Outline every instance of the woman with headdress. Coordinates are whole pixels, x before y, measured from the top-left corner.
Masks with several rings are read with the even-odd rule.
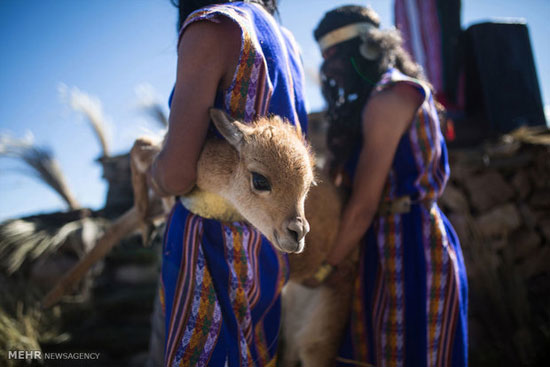
[[[301,124],[304,132],[307,118],[303,90],[304,77],[297,46],[289,32],[279,26],[273,16],[276,9],[276,0],[224,1],[198,0],[179,0],[180,26],[176,83],[172,94],[168,133],[162,150],[153,165],[152,184],[163,195],[183,195],[195,186],[197,160],[207,135],[217,133],[210,124],[208,110],[212,105],[222,109],[234,118],[247,122],[268,114],[278,114],[294,124]],[[271,366],[275,365],[280,317],[280,292],[287,278],[287,260],[255,229],[245,222],[228,223],[202,217],[177,201],[168,220],[163,249],[162,280],[162,298],[166,321],[165,366]]]
[[[379,17],[372,9],[359,6],[343,6],[326,13],[314,33],[324,59],[321,69],[323,94],[328,104],[329,131],[327,141],[332,157],[329,171],[335,181],[349,193],[335,247],[317,274],[329,274],[326,281],[333,282],[346,270],[346,256],[359,244],[361,253],[360,270],[355,285],[351,318],[340,352],[341,357],[358,362],[382,366],[465,366],[467,362],[467,283],[462,254],[457,235],[435,202],[444,190],[449,174],[446,147],[430,86],[423,76],[420,67],[412,61],[401,45],[402,41],[397,31],[380,29]]]

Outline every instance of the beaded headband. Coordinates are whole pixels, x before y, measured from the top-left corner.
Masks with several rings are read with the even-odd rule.
[[[377,28],[373,24],[366,22],[358,23],[350,24],[334,30],[321,37],[318,42],[322,52],[335,45],[345,41],[349,40],[362,34],[373,28]]]

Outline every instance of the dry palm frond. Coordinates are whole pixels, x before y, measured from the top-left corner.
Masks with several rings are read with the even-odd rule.
[[[102,228],[105,224],[88,218],[84,219],[73,221],[56,228],[36,220],[27,220],[19,219],[7,221],[0,225],[0,269],[4,271],[8,274],[12,274],[20,268],[23,263],[34,260],[43,255],[51,253],[55,251],[66,242],[71,235],[82,229],[86,224],[91,223]]]
[[[32,141],[32,137],[28,137],[23,139],[16,139],[3,134],[0,138],[0,156],[15,158],[21,160],[30,167],[34,176],[39,178],[44,183],[49,186],[58,193],[67,204],[70,209],[78,209],[80,206],[69,189],[64,176],[57,162],[49,149],[42,147],[35,146]]]
[[[168,128],[168,119],[161,104],[157,95],[153,87],[149,84],[140,84],[136,89],[136,93],[138,97],[139,102],[138,103],[139,107],[152,117],[156,121],[164,128]]]
[[[76,111],[83,113],[97,138],[101,146],[104,158],[110,155],[109,143],[108,145],[107,123],[103,113],[101,101],[96,97],[92,96],[87,93],[82,91],[75,87],[73,87],[68,94],[68,104]],[[60,92],[64,95],[67,91],[64,85]]]

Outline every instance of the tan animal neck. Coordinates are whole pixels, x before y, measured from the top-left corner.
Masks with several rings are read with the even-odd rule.
[[[235,221],[245,220],[235,209],[228,200],[225,199],[228,188],[231,184],[233,172],[236,168],[239,159],[236,150],[228,143],[224,140],[220,139],[209,139],[204,147],[197,165],[197,183],[194,190],[181,199],[184,206],[192,212],[206,218],[213,218],[218,220],[230,222]]]
[[[222,194],[231,183],[231,177],[238,163],[239,159],[237,151],[228,143],[222,139],[208,139],[204,147],[197,165],[197,185],[200,189],[214,193]]]

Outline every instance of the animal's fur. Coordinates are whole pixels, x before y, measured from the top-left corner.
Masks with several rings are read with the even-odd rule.
[[[337,190],[331,183],[325,181],[310,190],[305,206],[306,214],[312,228],[306,239],[306,247],[303,253],[289,255],[290,269],[290,280],[283,290],[282,302],[283,306],[283,340],[280,358],[280,367],[295,367],[299,365],[306,367],[321,367],[334,365],[344,328],[348,319],[355,272],[348,273],[345,278],[340,280],[340,284],[322,285],[317,288],[307,288],[300,283],[313,275],[326,258],[336,238],[342,206],[342,199]],[[357,265],[357,253],[353,253],[347,261],[352,261],[352,268]]]
[[[143,243],[148,245],[150,235],[152,228],[152,224],[146,219],[149,217],[151,206],[149,194],[149,188],[146,173],[151,165],[155,157],[159,151],[158,144],[153,140],[147,137],[141,137],[136,140],[131,150],[130,155],[131,176],[132,186],[134,193],[134,204],[139,220],[139,225],[142,237]],[[161,200],[166,213],[175,201],[172,197],[168,197]]]
[[[280,250],[286,252],[299,252],[303,250],[305,234],[309,231],[309,225],[305,219],[304,204],[307,193],[314,180],[313,171],[314,160],[304,140],[300,130],[278,117],[261,118],[251,124],[246,125],[234,120],[220,110],[210,109],[212,120],[224,139],[214,137],[207,139],[197,164],[197,175],[196,188],[184,200],[187,207],[196,209],[202,215],[214,217],[223,220],[246,219],[268,238]],[[138,139],[134,145],[131,154],[136,205],[145,218],[149,200],[145,180],[145,173],[152,163],[160,148],[145,139]],[[256,172],[266,177],[272,187],[269,192],[255,190],[252,185],[251,172]],[[204,205],[205,201],[210,202],[208,206]]]
[[[283,291],[283,333],[284,347],[280,361],[283,366],[296,366],[300,360],[303,366],[318,367],[333,365],[349,310],[353,274],[334,287],[324,285],[315,289],[307,289],[299,283],[312,276],[327,255],[336,237],[342,205],[342,200],[336,188],[327,181],[311,187],[313,180],[313,158],[303,141],[301,132],[277,117],[262,118],[250,125],[245,125],[214,112],[212,116],[216,126],[225,139],[208,139],[199,159],[197,170],[197,188],[184,199],[186,206],[194,208],[201,213],[228,220],[244,218],[259,229],[279,250],[287,252],[300,252],[303,247],[303,240],[298,243],[280,238],[289,226],[289,219],[299,218],[307,226],[304,210],[313,230],[307,235],[307,245],[303,253],[290,255],[290,281]],[[136,205],[143,214],[147,212],[148,199],[144,175],[160,148],[142,138],[136,142],[131,154]],[[250,171],[258,172],[269,179],[273,190],[268,194],[254,191],[251,187]]]

